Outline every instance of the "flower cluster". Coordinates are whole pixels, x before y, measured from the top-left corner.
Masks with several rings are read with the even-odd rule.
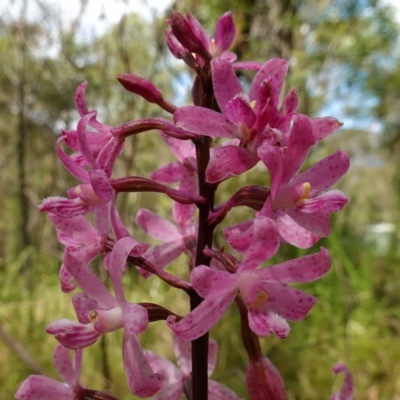
[[[78,321],[60,319],[50,323],[45,330],[59,341],[54,360],[56,369],[67,385],[44,377],[30,376],[18,389],[16,399],[112,399],[111,395],[86,389],[79,383],[83,349],[94,344],[101,335],[123,329],[122,354],[128,387],[137,397],[159,399],[180,399],[183,393],[192,400],[219,400],[240,399],[230,389],[208,378],[216,364],[217,343],[208,339],[208,333],[234,302],[240,314],[243,345],[249,356],[245,382],[251,400],[286,400],[283,378],[260,348],[259,337],[273,335],[285,340],[290,331],[289,323],[303,320],[317,301],[315,297],[289,285],[317,281],[330,271],[331,263],[329,251],[321,246],[319,252],[276,264],[270,262],[284,242],[305,250],[330,233],[330,213],[340,211],[349,200],[340,190],[329,190],[349,169],[349,157],[342,149],[301,171],[312,147],[343,125],[333,117],[312,118],[297,112],[299,98],[295,89],[282,93],[289,63],[282,59],[271,59],[265,63],[237,61],[234,53],[228,51],[235,38],[236,28],[230,13],[226,13],[218,20],[213,38],[209,38],[200,24],[191,14],[185,16],[173,11],[168,22],[167,45],[175,57],[184,61],[196,74],[192,92],[194,104],[178,108],[166,99],[153,83],[132,74],[120,74],[118,79],[125,89],[160,107],[170,118],[143,118],[112,127],[98,121],[96,111],[89,111],[84,95],[86,83],[80,84],[74,96],[80,118],[75,130],[64,130],[57,142],[56,150],[62,164],[80,182],[67,191],[67,197],[47,197],[39,207],[40,211],[47,212],[56,229],[59,242],[65,245],[60,273],[61,291],[82,290],[71,297]],[[114,177],[116,162],[130,136],[156,129],[178,161],[160,167],[147,177],[135,176]],[[188,293],[192,310],[185,316],[175,314],[170,298],[162,305],[151,303],[133,303],[127,299],[121,282],[128,262],[135,265],[144,278],[161,279],[170,285]],[[137,210],[136,223],[150,236],[162,242],[152,247],[138,241],[125,225],[118,212],[116,200],[120,192],[154,192],[166,194],[172,201],[172,222],[147,209]],[[150,322],[163,319],[173,335],[179,370],[169,361],[141,348],[138,335],[146,331]],[[253,185],[239,188],[225,203],[217,204],[215,195],[221,182],[244,174],[257,164],[265,179],[265,186]],[[216,249],[214,233],[234,207],[252,207],[255,216],[250,220],[222,227],[223,237],[232,250]],[[165,269],[181,254],[187,254],[190,281],[169,273]],[[331,399],[352,400],[353,384],[350,373],[344,365],[334,367],[334,373],[345,371],[345,385]],[[92,260],[101,256],[111,282],[113,294],[91,268]],[[248,91],[244,90],[236,72],[242,68],[255,72]],[[76,353],[72,364],[67,348]]]

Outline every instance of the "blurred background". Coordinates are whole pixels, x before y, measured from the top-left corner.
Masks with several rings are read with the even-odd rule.
[[[58,274],[62,252],[50,221],[35,208],[45,196],[65,196],[66,189],[77,184],[63,168],[55,153],[55,143],[61,129],[75,129],[78,117],[73,100],[75,88],[84,80],[88,80],[87,97],[89,108],[98,110],[98,119],[107,125],[118,125],[136,118],[163,115],[159,110],[123,90],[115,78],[117,73],[131,72],[151,80],[177,105],[188,104],[192,77],[183,64],[173,60],[163,42],[169,7],[182,12],[190,9],[212,36],[217,17],[231,9],[238,31],[232,50],[243,60],[265,61],[274,56],[291,60],[285,91],[295,86],[300,94],[300,112],[313,116],[332,115],[344,122],[344,127],[313,150],[308,165],[341,148],[348,152],[352,160],[351,170],[338,186],[350,196],[351,201],[342,212],[332,218],[333,234],[306,252],[282,245],[277,261],[314,252],[323,244],[332,252],[333,264],[331,272],[321,280],[301,287],[318,297],[319,301],[305,321],[292,325],[292,332],[284,343],[276,338],[261,338],[262,348],[284,377],[289,399],[325,399],[340,386],[342,377],[332,377],[331,366],[344,361],[354,374],[357,400],[400,400],[400,256],[399,246],[400,142],[400,14],[395,0],[244,0],[111,1],[2,0],[0,7],[0,136],[1,140],[0,161],[0,399],[12,399],[17,385],[33,372],[56,377],[51,361],[56,339],[44,333],[45,326],[54,319],[65,317],[75,318],[69,296],[59,291]],[[85,352],[82,382],[87,388],[107,390],[120,399],[133,399],[126,386],[121,357],[121,334],[117,332],[105,336]],[[233,307],[211,334],[220,344],[219,362],[213,378],[228,385],[246,400],[244,380],[246,356],[240,344],[237,310]],[[114,176],[132,174],[145,176],[172,157],[155,131],[129,138]],[[187,311],[187,298],[152,278],[137,287],[138,273],[132,268],[125,282],[129,300],[156,302],[183,313]],[[139,207],[150,207],[165,217],[170,215],[170,203],[164,197],[133,194],[120,197],[119,208],[125,221],[139,239],[152,243],[132,222]],[[156,322],[141,338],[142,345],[173,359],[170,333],[163,322]],[[268,186],[267,174],[256,168],[247,175],[222,184],[219,199],[226,199],[238,186],[252,182]],[[247,210],[235,210],[226,225],[250,215]],[[185,256],[169,269],[182,275]],[[252,73],[240,75],[244,85],[251,81]],[[94,267],[103,272],[100,260]]]

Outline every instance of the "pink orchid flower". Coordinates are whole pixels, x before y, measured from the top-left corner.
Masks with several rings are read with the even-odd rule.
[[[243,260],[238,266],[235,273],[230,273],[226,271],[213,270],[205,266],[198,266],[191,272],[191,280],[194,288],[205,300],[188,315],[176,323],[176,317],[170,316],[167,321],[171,329],[181,338],[185,340],[193,340],[201,336],[212,328],[219,320],[235,299],[236,295],[240,293],[249,308],[249,326],[257,336],[266,336],[272,333],[283,339],[287,337],[290,329],[286,320],[295,321],[301,321],[308,313],[316,301],[315,297],[287,285],[289,283],[302,283],[309,282],[319,279],[329,271],[331,262],[328,251],[324,248],[318,253],[264,268],[256,269],[260,264],[269,259],[276,253],[279,247],[279,234],[275,222],[260,212],[255,219],[252,232],[249,232],[250,242]]]
[[[191,377],[191,361],[192,357],[191,352],[191,342],[182,340],[174,334],[174,350],[178,365],[178,368],[170,361],[149,351],[145,351],[146,358],[154,371],[167,377],[167,384],[156,395],[152,397],[152,400],[180,400],[184,393],[185,382],[190,385]],[[225,386],[213,380],[208,380],[208,399],[211,400],[241,400],[235,393]],[[214,340],[210,339],[208,349],[208,376],[210,377],[214,370],[217,359],[218,345]]]
[[[93,181],[96,177],[96,171],[101,171],[110,177],[116,159],[123,149],[124,140],[114,136],[109,127],[100,123],[96,119],[96,112],[88,110],[84,97],[84,91],[86,87],[86,81],[78,87],[75,96],[76,105],[81,118],[78,123],[76,131],[63,131],[62,136],[57,140],[56,149],[58,155],[65,168],[82,183],[68,190],[68,198],[60,197],[52,197],[45,199],[39,207],[39,211],[48,211],[65,218],[70,218],[79,215],[84,215],[101,207],[100,214],[105,215],[104,199],[98,197],[92,187]],[[63,141],[77,154],[69,155],[64,152],[60,146]],[[89,125],[95,128],[96,132],[86,130]]]
[[[291,126],[292,118],[297,109],[298,103],[297,93],[294,89],[290,91],[283,101],[281,109],[279,111],[279,99],[288,67],[288,61],[281,59],[272,59],[266,62],[258,71],[251,84],[248,95],[244,94],[242,87],[232,65],[223,59],[218,58],[211,61],[212,76],[215,96],[222,113],[195,106],[188,106],[180,108],[173,114],[176,125],[192,132],[218,138],[235,138],[240,140],[240,146],[228,145],[215,150],[207,169],[207,182],[215,183],[240,174],[252,168],[260,160],[256,150],[264,143],[285,148],[296,127]],[[343,125],[332,117],[311,119],[312,140],[309,145],[310,147]]]
[[[109,271],[115,293],[115,297],[109,293],[107,289],[100,280],[88,267],[85,263],[75,257],[68,247],[64,254],[64,265],[86,293],[74,296],[73,301],[79,322],[63,319],[52,322],[46,329],[47,333],[53,334],[58,341],[64,346],[71,349],[81,349],[95,343],[102,334],[124,328],[123,347],[123,357],[128,385],[132,393],[140,397],[148,397],[160,390],[164,383],[163,377],[154,373],[146,361],[137,338],[137,334],[144,332],[147,327],[149,319],[146,309],[139,305],[127,302],[122,287],[121,277],[124,271],[128,255],[141,256],[146,249],[131,237],[124,237],[116,243],[111,253],[109,263]]]
[[[69,350],[58,344],[54,352],[53,359],[54,365],[57,372],[64,382],[61,382],[45,376],[35,375],[30,375],[19,387],[14,397],[19,400],[68,400],[82,398],[78,395],[83,394],[85,389],[79,383],[81,373],[82,359],[82,350],[75,350],[74,355],[74,359],[72,362],[69,355]]]
[[[215,96],[222,113],[195,106],[188,106],[180,108],[173,114],[176,125],[193,132],[213,137],[230,138],[240,139],[241,146],[228,145],[217,149],[211,158],[207,171],[207,181],[212,183],[221,181],[230,177],[238,175],[252,168],[259,161],[255,150],[261,138],[263,130],[267,128],[266,119],[262,111],[269,101],[275,104],[279,101],[279,96],[288,66],[287,60],[271,59],[261,67],[252,82],[249,92],[249,96],[245,95],[232,65],[225,60],[218,58],[211,61],[211,66]],[[286,126],[290,121],[290,114],[293,110],[288,110],[287,117]],[[265,81],[269,81],[269,85],[261,85]],[[274,94],[270,91],[273,86]],[[255,101],[255,107],[251,106]],[[265,94],[267,88],[269,93]]]
[[[308,248],[315,244],[321,236],[330,236],[330,213],[340,211],[350,199],[340,190],[326,190],[338,182],[347,171],[350,165],[348,154],[340,150],[320,161],[302,173],[297,173],[307,157],[313,138],[310,118],[299,114],[293,117],[293,126],[297,126],[297,135],[292,135],[285,150],[265,143],[258,150],[258,154],[270,173],[271,179],[271,186],[270,195],[268,199],[271,203],[268,215],[274,219],[277,224],[282,240],[300,248]],[[250,237],[249,232],[252,228],[252,221],[246,221],[224,229],[224,235],[227,242],[236,250],[240,252],[245,252],[249,242],[243,241],[243,237]]]
[[[350,199],[340,190],[327,190],[337,183],[348,170],[350,164],[348,154],[340,150],[320,161],[302,173],[297,173],[303,163],[308,152],[307,144],[303,145],[299,144],[300,140],[295,139],[293,146],[288,146],[285,153],[274,146],[262,145],[257,152],[271,174],[271,192],[272,206],[274,213],[274,218],[278,226],[281,237],[286,241],[300,248],[309,248],[322,236],[330,236],[330,213],[340,211]],[[310,122],[303,118],[303,124],[309,126]],[[304,132],[310,131],[305,127]]]

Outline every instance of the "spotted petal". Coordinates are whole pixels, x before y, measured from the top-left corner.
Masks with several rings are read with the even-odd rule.
[[[203,335],[207,332],[216,324],[232,303],[237,293],[237,288],[236,287],[215,293],[206,299],[188,315],[178,322],[175,322],[175,317],[168,317],[167,322],[170,328],[181,338],[185,340],[194,340]]]
[[[149,364],[141,348],[137,338],[135,335],[124,335],[123,344],[123,358],[126,377],[129,388],[133,394],[141,398],[145,398],[151,396],[160,390],[165,385],[165,379],[162,375],[154,373]]]
[[[70,400],[74,395],[72,389],[64,383],[44,376],[36,375],[30,375],[19,387],[15,395],[16,400]]]

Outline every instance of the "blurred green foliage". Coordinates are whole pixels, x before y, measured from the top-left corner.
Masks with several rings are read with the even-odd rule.
[[[337,362],[345,362],[354,373],[356,385],[356,400],[400,400],[400,270],[399,233],[392,234],[389,250],[380,254],[365,236],[371,224],[386,222],[399,226],[399,136],[400,118],[397,109],[400,96],[398,26],[390,9],[377,0],[319,1],[270,0],[196,1],[175,1],[178,11],[191,10],[212,34],[216,18],[231,7],[239,29],[234,50],[244,59],[264,60],[276,56],[290,58],[291,64],[287,90],[296,85],[301,97],[301,111],[316,115],[337,110],[351,125],[326,140],[314,150],[308,163],[312,163],[341,148],[349,152],[353,161],[351,170],[338,187],[351,196],[351,203],[340,213],[333,216],[333,234],[319,242],[311,252],[323,245],[332,252],[332,271],[322,280],[300,287],[318,297],[319,301],[305,321],[292,325],[292,332],[284,343],[273,337],[261,339],[262,348],[284,377],[289,399],[325,399],[340,386],[342,377],[334,378],[329,369]],[[0,354],[2,398],[12,398],[18,383],[37,370],[56,378],[51,357],[56,340],[44,333],[45,325],[57,318],[74,318],[70,297],[59,291],[58,274],[62,249],[56,241],[54,229],[44,216],[37,213],[36,207],[43,197],[65,194],[65,190],[76,183],[63,169],[54,152],[54,146],[60,129],[74,129],[78,116],[74,110],[73,93],[79,83],[88,79],[87,98],[91,109],[97,108],[99,121],[115,126],[132,119],[160,115],[157,109],[123,90],[115,80],[116,73],[131,72],[152,80],[170,98],[182,103],[186,100],[177,88],[188,80],[182,65],[171,60],[163,43],[164,17],[149,23],[136,14],[126,15],[102,35],[81,41],[78,27],[85,22],[85,9],[69,26],[61,25],[56,10],[42,5],[36,19],[29,18],[23,10],[17,18],[4,14],[0,20],[0,47],[2,54],[0,109],[1,165],[0,196]],[[107,390],[122,400],[135,398],[127,390],[121,358],[121,332],[108,335],[85,352],[82,382],[88,387]],[[210,334],[221,344],[218,365],[213,378],[228,385],[245,399],[244,373],[247,360],[240,343],[238,315],[234,306]],[[123,156],[116,167],[115,176],[134,174],[146,176],[158,166],[173,159],[155,131],[128,139]],[[150,301],[164,305],[172,304],[175,312],[186,314],[188,305],[185,296],[154,278],[144,282],[132,267],[124,282],[130,301]],[[166,217],[170,217],[170,202],[159,195],[133,194],[121,196],[119,206],[122,216],[141,241],[150,240],[133,225],[133,215],[139,207],[148,207]],[[173,359],[170,333],[164,322],[156,322],[141,337],[142,346]],[[222,202],[238,187],[252,183],[268,186],[268,173],[260,165],[244,176],[222,183],[217,200]],[[274,263],[302,255],[307,252],[283,245]],[[236,208],[221,226],[249,218],[250,210]],[[183,255],[170,269],[174,274],[184,274],[186,260]],[[104,270],[98,265],[98,271],[104,276]],[[220,237],[215,244],[224,245]],[[243,83],[250,77],[244,73]]]

